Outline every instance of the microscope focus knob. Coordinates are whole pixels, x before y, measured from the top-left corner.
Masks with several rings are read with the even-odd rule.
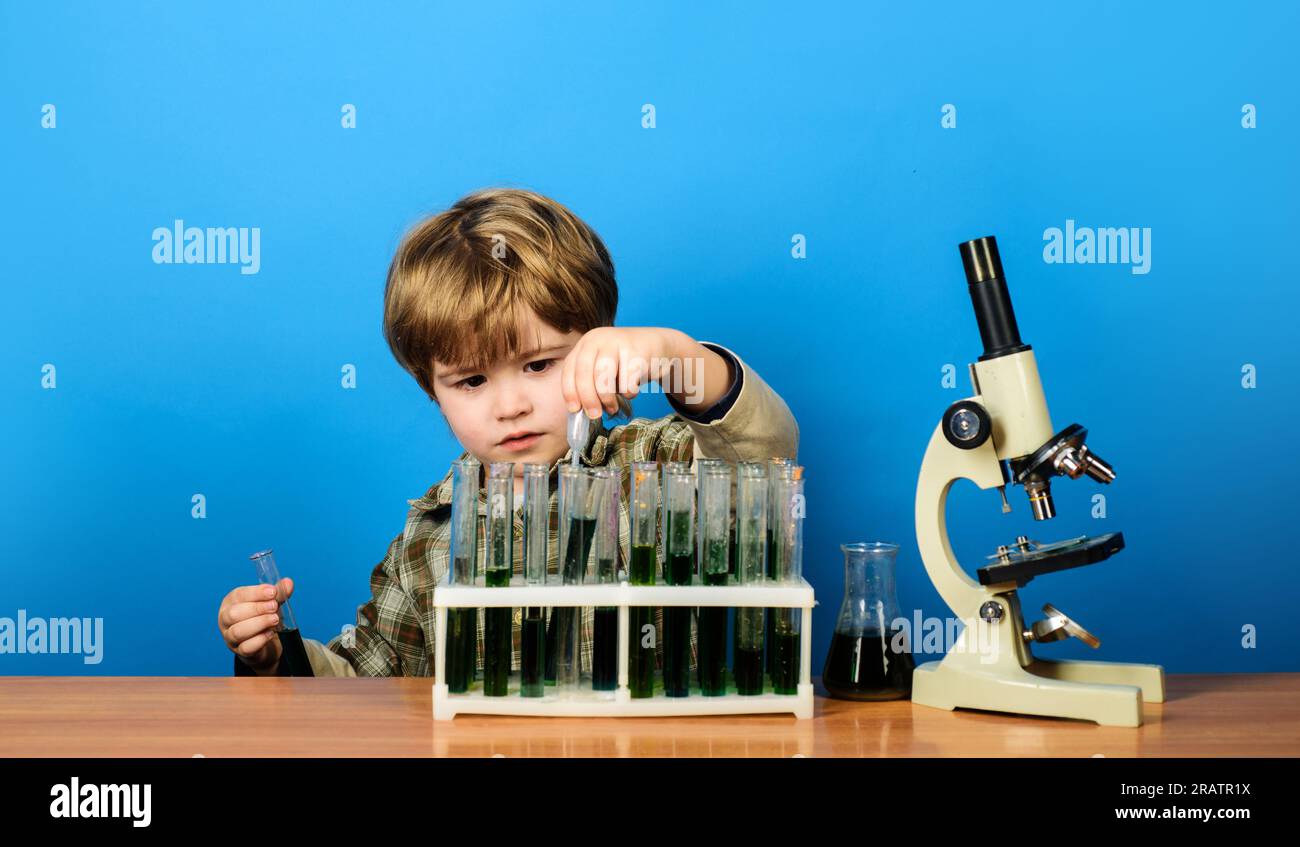
[[[974,449],[982,446],[992,433],[991,420],[986,410],[978,403],[968,400],[953,403],[945,412],[942,419],[942,430],[949,443],[960,449]]]

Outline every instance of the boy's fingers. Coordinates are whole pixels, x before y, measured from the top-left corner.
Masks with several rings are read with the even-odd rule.
[[[644,367],[641,360],[624,356],[620,365],[619,380],[619,390],[622,396],[629,398],[635,397],[639,393]]]
[[[619,359],[609,351],[602,351],[597,356],[593,368],[594,385],[603,410],[612,414],[617,411],[617,400],[619,371]]]
[[[260,632],[276,626],[279,621],[278,615],[272,614],[263,614],[234,623],[227,631],[227,639],[230,643],[239,644]]]
[[[561,381],[561,388],[566,404],[566,410],[570,413],[576,412],[581,408],[580,399],[576,390],[575,369],[578,354],[582,344],[580,339],[578,343],[566,356],[562,364]]]
[[[272,586],[264,584],[239,587],[233,590],[227,598],[228,602],[250,602],[274,598],[274,591]]]
[[[221,616],[221,624],[223,629],[227,629],[240,622],[264,614],[275,614],[278,610],[278,605],[274,600],[269,601],[257,601],[231,604],[224,609]]]
[[[252,656],[261,650],[270,640],[274,630],[266,630],[251,637],[238,645],[237,651],[240,655],[247,656]]]
[[[294,586],[292,579],[284,576],[277,585],[277,596],[278,602],[285,602],[292,595]]]
[[[574,367],[574,378],[576,390],[582,407],[590,418],[598,418],[601,406],[601,402],[594,383],[594,367],[597,350],[588,348],[580,352]]]

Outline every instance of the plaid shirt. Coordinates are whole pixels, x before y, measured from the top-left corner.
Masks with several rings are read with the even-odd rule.
[[[370,573],[371,600],[358,608],[356,625],[323,645],[311,639],[303,639],[317,676],[433,676],[437,612],[432,603],[435,587],[444,583],[450,566],[452,475],[451,471],[419,499],[411,500],[404,531],[392,541],[384,558]],[[733,363],[734,383],[722,402],[720,416],[688,419],[679,413],[657,419],[637,418],[610,430],[598,423],[578,459],[588,467],[612,466],[619,469],[622,491],[619,522],[620,568],[630,558],[628,508],[631,463],[646,461],[688,461],[707,455],[730,461],[764,460],[774,455],[796,456],[798,428],[785,403],[746,365],[725,348],[708,345]],[[547,567],[549,575],[558,573],[558,467],[571,461],[571,450],[551,465]],[[584,669],[590,669],[594,611],[587,607],[582,614],[582,659]],[[514,574],[523,574],[523,529],[519,510],[514,517]],[[521,609],[514,609],[512,668],[519,668]],[[236,655],[236,674],[252,674]],[[485,515],[485,500],[480,495],[479,515]],[[661,610],[656,610],[657,624],[662,627]],[[478,615],[480,635],[485,615]],[[480,639],[479,668],[483,665]]]

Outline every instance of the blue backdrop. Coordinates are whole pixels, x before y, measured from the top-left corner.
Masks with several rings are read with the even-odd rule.
[[[962,483],[949,503],[953,545],[969,565],[1022,532],[1044,541],[1122,529],[1129,548],[1113,561],[1037,580],[1023,591],[1028,610],[1053,601],[1103,638],[1099,654],[1076,642],[1039,648],[1044,655],[1159,662],[1172,672],[1299,670],[1290,435],[1297,410],[1293,236],[1298,225],[1295,6],[1150,8],[1128,3],[1045,6],[745,4],[651,8],[212,2],[0,6],[0,129],[5,177],[0,439],[4,448],[0,616],[102,617],[103,661],[89,666],[77,655],[0,655],[0,673],[228,675],[232,661],[214,622],[222,595],[254,580],[248,553],[273,545],[306,636],[327,641],[369,597],[368,574],[402,526],[407,503],[440,478],[459,449],[434,408],[391,358],[380,333],[384,271],[404,228],[479,186],[532,187],[569,205],[606,239],[619,269],[622,325],[667,325],[735,349],[785,397],[799,421],[808,482],[805,573],[818,591],[813,672],[819,673],[843,589],[842,541],[896,540],[902,609],[947,615],[921,567],[913,532],[913,494],[923,448],[946,405],[970,393],[965,364],[982,352],[955,245],[989,233],[998,237],[1023,335],[1035,348],[1055,426],[1079,421],[1120,477],[1110,488],[1068,480],[1055,485],[1058,519],[1033,525],[1021,488],[1007,490],[1015,511],[1003,516],[997,495]],[[155,263],[152,233],[181,219],[189,226],[259,228],[259,266]],[[1044,232],[1067,223],[1148,230],[1145,274],[1132,263],[1047,263]],[[659,397],[638,401],[638,414],[666,414]],[[1106,518],[1092,517],[1092,494],[1106,494]],[[356,388],[343,388],[344,366],[355,366]]]

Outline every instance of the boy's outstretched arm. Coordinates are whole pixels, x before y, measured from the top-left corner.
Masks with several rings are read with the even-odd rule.
[[[671,392],[668,396],[669,403],[687,423],[694,437],[692,459],[707,457],[721,459],[730,462],[765,461],[774,457],[797,458],[799,439],[797,422],[784,400],[746,363],[732,351],[720,345],[702,341],[701,346],[723,359],[732,371],[731,380],[722,396],[712,404],[698,409],[678,401]]]
[[[711,457],[730,461],[761,461],[777,456],[796,458],[798,443],[798,426],[786,403],[737,355],[720,345],[698,342],[677,329],[651,327],[600,327],[585,333],[565,359],[561,385],[570,412],[583,409],[594,418],[602,411],[615,412],[619,395],[628,398],[636,396],[644,383],[657,382],[680,417],[688,423],[696,439],[692,457]],[[657,459],[679,458],[671,437],[656,452]]]

